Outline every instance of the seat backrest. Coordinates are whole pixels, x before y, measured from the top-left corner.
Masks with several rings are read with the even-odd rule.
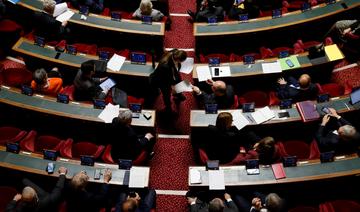
[[[24,68],[9,68],[4,70],[3,71],[3,83],[8,86],[17,87],[18,87],[24,84],[30,84],[30,83],[32,79],[32,73],[26,69]]]
[[[112,163],[110,164],[114,163],[114,161],[111,155],[111,153],[112,145],[108,144],[110,145],[107,145],[105,149],[103,154],[102,155],[101,159],[106,163]]]
[[[209,160],[209,159],[206,152],[204,152],[206,151],[200,148],[198,149],[199,153],[199,158],[202,165],[206,164],[207,160]]]
[[[0,141],[6,141],[10,140],[18,135],[21,131],[22,130],[14,127],[4,126],[5,127],[0,127]]]
[[[358,202],[351,200],[334,200],[336,201],[332,201],[331,203],[333,207],[336,212],[356,212],[360,211],[360,204]]]
[[[288,211],[290,212],[319,212],[319,208],[315,207],[307,206],[298,206],[295,208],[293,208]]]
[[[74,143],[72,147],[72,157],[75,158],[80,158],[81,155],[90,155],[95,156],[96,153],[98,149],[98,146],[95,144],[88,142],[77,142],[79,143]]]
[[[78,52],[79,52],[92,55],[96,55],[97,51],[97,47],[96,44],[88,44],[80,43],[76,43],[72,45],[75,46]]]
[[[256,91],[249,91],[244,94],[240,97],[240,104],[242,104],[246,102],[255,102],[255,107],[261,107],[268,106],[270,101],[269,96],[268,94],[262,91],[254,90]]]
[[[0,211],[5,211],[7,205],[13,198],[17,193],[17,190],[15,188],[7,186],[0,186]]]
[[[329,83],[327,84],[321,85],[321,88],[323,93],[327,93],[330,94],[331,97],[336,97],[344,95],[344,89],[345,91],[344,87],[335,83]]]
[[[287,154],[293,156],[297,156],[298,159],[308,159],[310,155],[310,147],[305,141],[295,140],[290,140],[292,141],[288,141],[282,142],[284,146],[285,150]]]
[[[42,152],[44,148],[45,149],[58,151],[60,149],[62,140],[56,137],[52,136],[40,136],[36,139],[35,144],[35,151],[38,152]]]

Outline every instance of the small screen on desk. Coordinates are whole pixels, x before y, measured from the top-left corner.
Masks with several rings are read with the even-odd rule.
[[[297,166],[297,157],[295,156],[287,156],[289,157],[284,157],[283,159],[283,163],[284,167],[292,167]]]
[[[40,46],[40,47],[44,47],[45,45],[45,38],[39,36],[35,36],[34,39],[34,44]]]
[[[360,89],[358,89],[354,91],[350,94],[351,104],[353,105],[359,102],[360,102]]]
[[[57,152],[53,150],[45,150],[44,148],[43,153],[43,155],[44,159],[51,160],[55,161],[57,157]]]
[[[66,46],[67,52],[68,53],[74,55],[78,54],[77,53],[77,49],[76,46],[72,45],[68,45]]]
[[[18,154],[20,150],[20,148],[19,143],[15,143],[10,142],[6,143],[6,151],[9,152],[15,153]]]
[[[242,111],[245,113],[250,112],[254,112],[255,110],[255,103],[253,102],[249,103],[244,103],[242,106]]]
[[[121,13],[119,12],[111,12],[111,19],[116,21],[120,21],[121,19]]]
[[[152,17],[150,16],[142,16],[142,18],[141,19],[143,24],[152,24]]]
[[[276,10],[272,10],[272,18],[280,18],[282,16],[282,12],[281,9],[274,9]]]
[[[210,67],[215,66],[219,66],[220,64],[220,58],[218,57],[210,57],[209,59],[208,57],[209,66],[212,66]]]
[[[105,61],[109,59],[109,52],[105,51],[99,51],[99,60],[101,60]]]
[[[279,105],[280,109],[288,109],[292,107],[292,99],[284,99],[282,100],[281,100]]]
[[[304,2],[301,7],[302,12],[305,12],[311,10],[311,6],[310,3],[306,2]]]
[[[205,113],[208,114],[217,114],[218,110],[218,105],[216,104],[205,104]]]
[[[33,94],[33,90],[30,86],[24,85],[22,85],[21,88],[21,93],[24,94],[28,96],[32,96]]]
[[[80,157],[81,165],[92,166],[94,166],[95,160],[93,156],[87,155],[81,155]]]
[[[146,64],[146,53],[142,53],[132,52],[131,55],[131,63],[135,64],[139,64],[144,65]]]
[[[250,64],[254,64],[255,62],[254,56],[250,55],[244,55],[243,58],[243,63],[246,65]]]
[[[219,170],[219,160],[208,160],[206,163],[206,170]]]
[[[106,106],[106,104],[104,100],[100,99],[94,99],[93,104],[95,109],[104,109]]]
[[[319,96],[318,94],[317,101],[320,103],[329,101],[330,97],[330,95],[328,94],[320,94]]]
[[[57,96],[57,102],[64,103],[64,104],[68,104],[69,102],[69,96],[65,94],[60,94],[60,92]]]
[[[138,103],[129,103],[129,109],[134,113],[141,113],[142,105]]]
[[[320,159],[321,163],[329,162],[333,162],[334,160],[335,153],[334,151],[330,151],[328,152],[324,152],[320,154]]]
[[[208,19],[208,24],[211,25],[217,24],[217,18],[215,17],[211,17],[209,18]]]
[[[123,159],[119,159],[118,161],[119,169],[128,170],[130,170],[132,166],[132,160]]]
[[[239,19],[241,22],[245,22],[249,20],[248,14],[241,14],[239,15]]]
[[[79,7],[79,13],[83,15],[86,15],[86,17],[89,13],[89,8],[90,7],[86,6],[83,5]]]
[[[289,51],[287,50],[283,50],[285,51],[280,51],[279,54],[278,58],[279,57],[280,58],[284,58],[289,56]]]
[[[336,0],[325,0],[325,3],[328,4],[332,4],[336,3]]]

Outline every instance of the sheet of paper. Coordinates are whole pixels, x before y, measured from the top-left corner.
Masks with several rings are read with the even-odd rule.
[[[68,21],[74,14],[74,12],[70,10],[67,11],[56,17],[56,20],[60,22]]]
[[[275,113],[267,106],[265,107],[260,109],[260,112],[264,115],[267,120],[268,118],[268,120],[273,118],[275,117]]]
[[[277,60],[278,61],[267,63],[262,63],[262,67],[263,73],[277,73],[282,72],[281,66],[279,61]]]
[[[259,124],[269,120],[275,117],[275,115],[273,111],[272,112],[268,106],[265,107],[260,109],[259,109],[252,113],[251,114],[252,117],[257,124]]]
[[[220,66],[218,67],[211,67],[211,73],[213,77],[226,77],[231,76],[230,66]],[[219,75],[217,76],[215,76],[215,68],[218,68],[219,70]]]
[[[225,190],[225,184],[224,175],[224,171],[222,170],[210,170],[208,171],[209,177],[209,190]]]
[[[65,1],[64,3],[56,4],[54,9],[53,16],[54,17],[56,17],[60,15],[68,10],[67,4]]]
[[[300,64],[298,60],[296,55],[292,55],[292,56],[284,58],[279,59],[278,61],[280,62],[281,68],[283,70],[293,69],[296,68],[300,67]],[[290,60],[293,65],[292,67],[289,66],[286,61],[289,60]]]
[[[148,185],[145,185],[146,180],[146,176],[145,173],[143,169],[139,167],[132,167],[130,170],[129,184],[129,188],[143,188],[147,186]]]
[[[114,54],[108,62],[107,64],[107,68],[113,71],[120,71],[121,68],[126,59],[125,57],[115,54]]]
[[[117,117],[119,114],[119,105],[113,105],[109,103],[99,115],[98,118],[102,119],[105,123],[112,123],[113,118]]]
[[[108,78],[99,85],[103,91],[109,91],[112,87],[116,85],[115,81],[114,81],[110,78]]]
[[[192,92],[192,86],[190,82],[186,80],[181,81],[180,83],[176,84],[174,90],[175,88],[176,93],[188,92]]]
[[[342,59],[344,58],[344,56],[336,44],[332,44],[334,45],[325,46],[325,52],[329,60],[332,61]]]
[[[233,120],[233,125],[239,130],[243,128],[247,125],[250,124],[250,123],[246,117],[245,118],[243,114],[242,114],[240,110],[237,110],[232,112]]]
[[[195,169],[190,169],[190,184],[198,184],[202,182],[201,179],[201,175],[199,170]]]
[[[8,0],[9,2],[13,4],[17,4],[20,0]]]
[[[205,81],[209,79],[212,79],[209,67],[207,66],[197,66],[196,69],[199,82]]]
[[[192,72],[194,63],[194,58],[188,57],[187,58],[184,62],[181,63],[181,67],[180,71],[181,73],[190,74]]]

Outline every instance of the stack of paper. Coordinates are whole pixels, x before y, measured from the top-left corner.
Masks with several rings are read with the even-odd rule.
[[[74,12],[70,10],[67,11],[56,17],[56,20],[60,22],[68,21],[74,14]]]
[[[118,116],[119,114],[119,105],[112,105],[110,102],[99,115],[98,118],[102,119],[105,123],[112,123],[113,118]]]
[[[185,80],[182,81],[174,86],[174,88],[176,92],[177,93],[188,92],[192,92],[192,85],[189,81]]]
[[[195,169],[190,169],[190,184],[198,184],[202,182],[201,179],[201,175],[199,170]]]
[[[225,186],[224,171],[222,170],[210,170],[208,171],[209,175],[209,190],[225,190]]]
[[[275,62],[266,63],[262,63],[262,67],[263,73],[277,73],[282,72],[281,66],[279,61],[275,61]]]
[[[129,188],[143,188],[147,186],[146,183],[146,173],[143,168],[139,167],[132,167],[130,170],[129,184]]]
[[[68,21],[74,14],[75,13],[70,10],[69,10],[66,3],[64,3],[66,2],[55,5],[54,11],[53,13],[53,17],[56,17],[56,20],[61,22]]]
[[[125,61],[126,58],[118,55],[116,54],[114,54],[108,62],[107,64],[107,68],[113,71],[120,71],[120,70],[122,66]]]
[[[197,75],[199,82],[205,81],[209,79],[212,79],[210,71],[209,66],[198,66],[196,67]]]
[[[267,106],[266,107],[259,109],[252,113],[251,114],[251,115],[254,120],[256,124],[259,124],[269,120],[275,117],[275,115],[273,111]]]
[[[244,115],[239,111],[241,110],[237,110],[232,112],[233,119],[233,123],[235,127],[239,130],[243,128],[250,123],[246,117],[244,117]]]
[[[181,73],[190,74],[192,71],[193,70],[194,58],[188,57],[187,58],[185,61],[181,63],[181,67],[180,71]]]

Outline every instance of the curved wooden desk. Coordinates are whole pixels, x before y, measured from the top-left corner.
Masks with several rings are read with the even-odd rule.
[[[6,152],[4,146],[0,146],[0,167],[2,167],[22,171],[37,174],[51,176],[58,176],[57,171],[59,167],[63,166],[68,169],[67,178],[72,178],[73,175],[79,172],[84,170],[89,177],[89,181],[92,182],[103,183],[103,176],[102,174],[100,180],[94,180],[95,169],[111,169],[112,173],[112,178],[109,184],[124,185],[129,185],[129,171],[123,170],[118,169],[118,165],[107,164],[101,163],[97,163],[93,166],[82,166],[78,160],[73,160],[58,158],[57,161],[51,161],[43,159],[42,155],[37,154],[33,153],[29,154],[30,153],[21,152],[17,154]],[[141,169],[144,174],[145,178],[145,185],[149,185],[149,179],[150,167],[135,167]],[[44,170],[49,162],[53,162],[55,165],[55,170],[54,174],[49,174]]]
[[[42,96],[38,95],[30,96],[23,95],[18,89],[13,88],[9,88],[2,86],[0,93],[0,102],[17,107],[49,114],[53,115],[82,120],[100,122],[105,122],[97,116],[103,111],[99,109],[94,109],[92,105],[74,102],[70,102],[69,104],[58,103],[55,98],[50,97],[46,96]],[[131,121],[133,126],[150,127],[154,128],[155,122],[156,114],[154,110],[141,110],[143,112],[151,114],[151,118],[148,120],[141,114],[139,118],[135,118]]]
[[[17,42],[12,48],[15,51],[29,56],[48,61],[54,63],[60,64],[76,68],[80,68],[82,63],[88,60],[95,59],[99,59],[99,56],[79,54],[75,55],[69,54],[65,52],[61,53],[58,59],[55,59],[55,57],[58,52],[53,47],[49,46],[42,47],[35,45],[33,41],[28,40],[25,38],[20,38]],[[119,72],[108,69],[107,73],[118,74],[147,77],[153,72],[152,64],[148,63],[145,65],[141,65],[133,64],[129,61],[125,61]]]
[[[249,20],[249,22],[243,23],[239,23],[239,21],[220,22],[216,25],[209,25],[206,23],[194,23],[194,36],[206,36],[223,35],[238,34],[256,32],[285,27],[311,21],[318,19],[323,18],[339,13],[346,11],[359,6],[360,2],[357,0],[342,0],[335,3],[336,4],[325,5],[327,4],[322,4],[315,6],[312,10],[303,13],[300,11],[296,11],[289,13],[284,14],[281,18],[272,19],[272,17],[267,17]],[[341,5],[342,3],[346,4],[348,8],[346,9]]]
[[[319,160],[313,161],[303,164],[299,164],[295,167],[285,167],[286,178],[277,180],[275,178],[271,167],[263,168],[265,167],[260,167],[260,175],[247,175],[245,168],[245,166],[224,166],[219,168],[224,170],[225,186],[237,186],[256,185],[271,184],[284,183],[299,182],[326,179],[347,176],[351,176],[360,174],[360,158],[354,156],[350,156],[343,159],[337,159],[333,162],[325,163],[320,163]],[[208,174],[204,166],[193,166],[189,168],[189,174],[191,169],[195,169],[200,171],[201,179],[201,183],[197,184],[190,184],[190,174],[188,184],[188,185],[194,187],[209,186],[209,181]]]
[[[144,24],[140,21],[134,20],[129,20],[123,19],[120,21],[113,21],[110,17],[93,14],[90,14],[87,18],[87,20],[81,20],[80,15],[78,10],[72,10],[75,14],[70,18],[69,22],[73,23],[101,29],[129,33],[151,35],[164,36],[165,27],[165,23],[161,22],[154,22],[150,25],[151,24]],[[18,5],[28,8],[35,11],[40,11],[43,9],[43,5],[41,1],[37,0],[19,0]]]
[[[288,109],[280,110],[278,106],[271,107],[270,109],[274,112],[276,117],[261,124],[271,124],[289,122],[297,121],[301,121],[300,114],[293,103],[293,108]],[[320,114],[323,114],[320,109],[324,106],[331,107],[337,110],[337,112],[342,113],[360,109],[360,103],[353,105],[349,104],[350,98],[346,96],[339,98],[333,98],[331,101],[317,104],[317,109]],[[190,127],[206,127],[210,124],[215,125],[217,116],[217,114],[205,114],[205,110],[191,110],[190,119]],[[285,111],[289,112],[290,117],[286,118],[277,118],[276,114],[281,111]],[[236,110],[219,110],[218,113],[223,112],[231,112]],[[250,123],[250,125],[257,125],[254,123]]]

